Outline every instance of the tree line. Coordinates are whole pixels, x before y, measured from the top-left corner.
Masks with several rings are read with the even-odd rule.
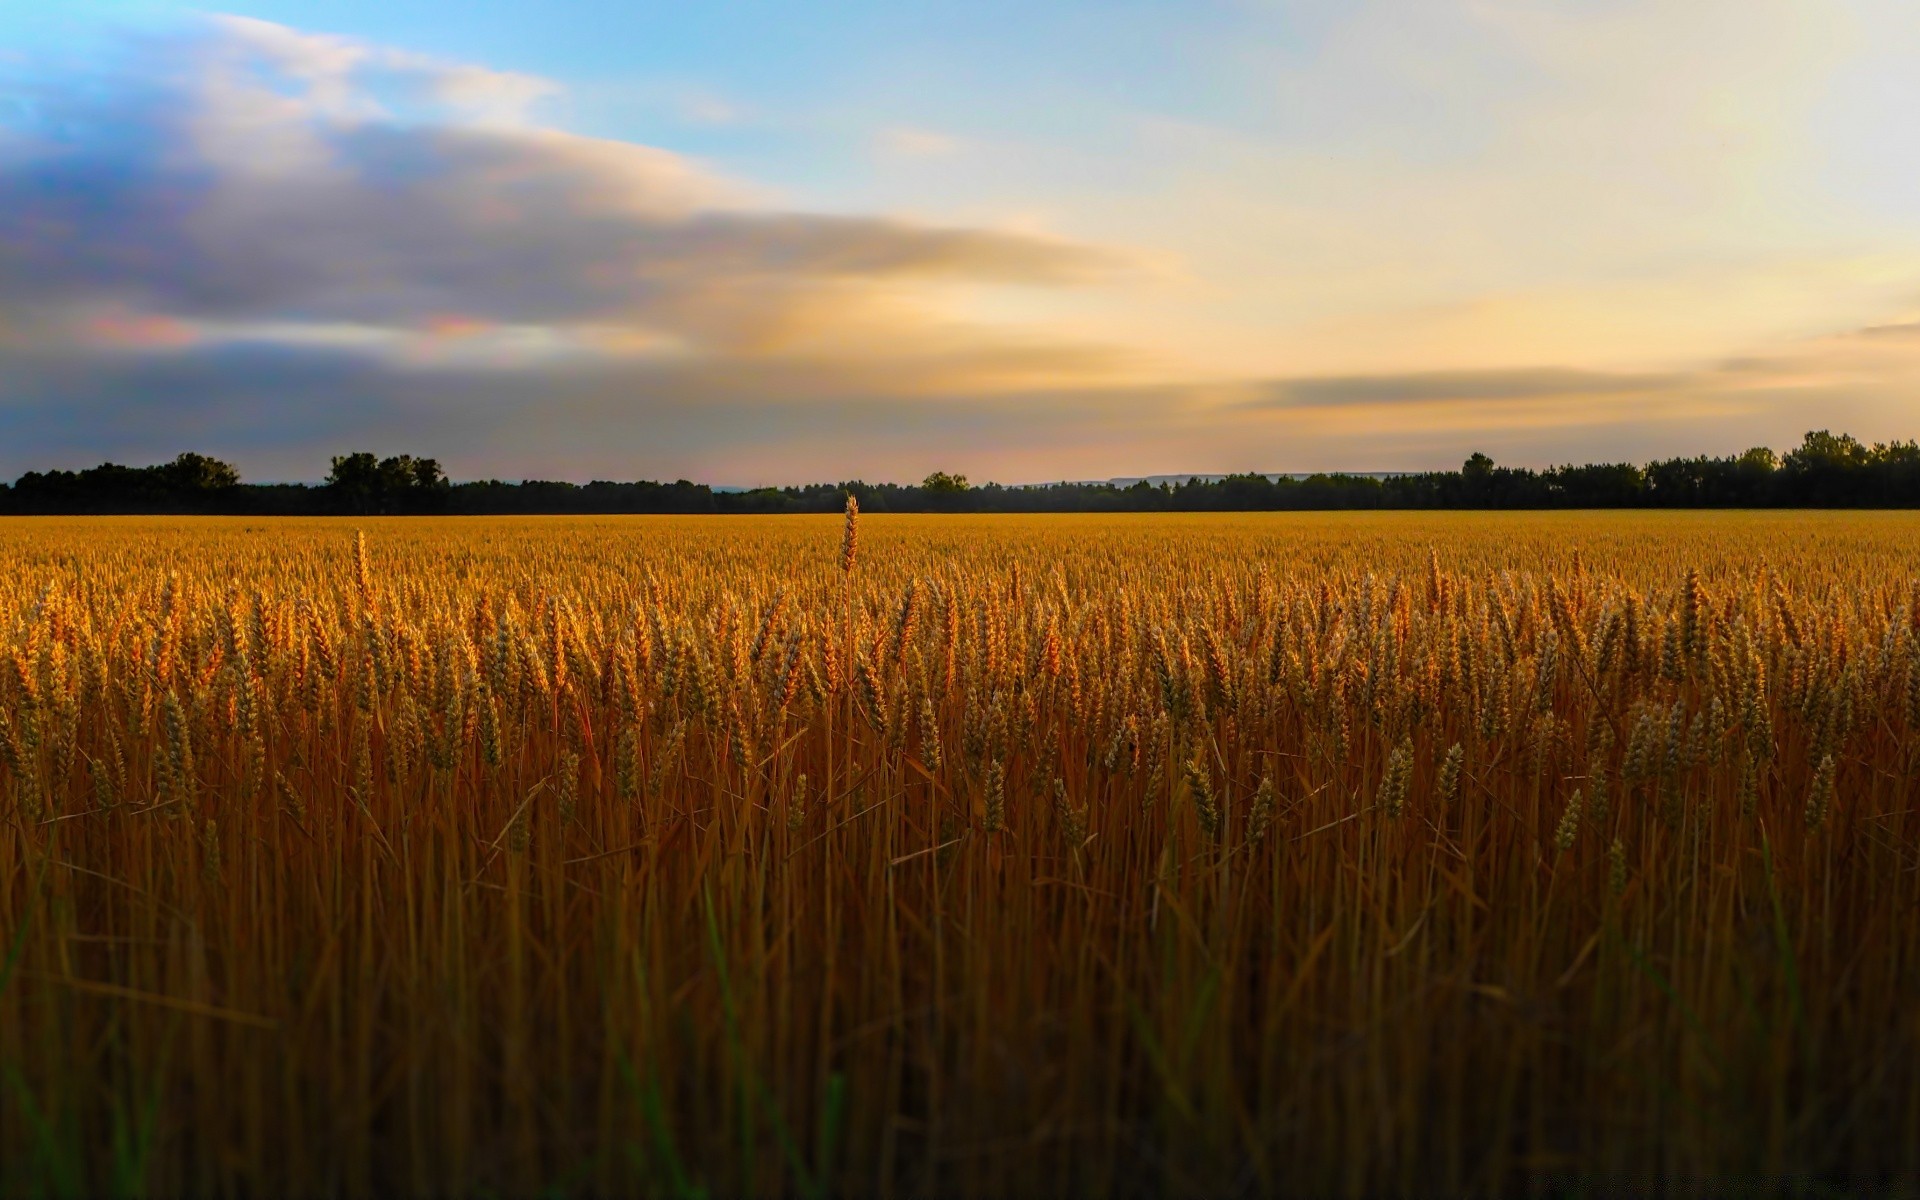
[[[838,512],[850,491],[868,512],[1060,512],[1453,509],[1834,507],[1920,508],[1920,442],[1866,443],[1824,430],[1807,433],[1801,445],[1783,456],[1762,446],[1731,457],[1674,458],[1638,465],[1623,463],[1554,466],[1541,470],[1500,466],[1478,452],[1456,470],[1378,476],[1332,473],[1299,478],[1248,474],[1173,482],[970,485],[965,476],[937,472],[918,484],[847,482],[734,491],[689,482],[451,481],[435,458],[360,452],[335,457],[323,484],[246,484],[232,465],[205,455],[184,452],[169,463],[137,468],[110,463],[79,471],[28,472],[10,485],[0,483],[0,514],[190,513],[256,515],[732,513]]]

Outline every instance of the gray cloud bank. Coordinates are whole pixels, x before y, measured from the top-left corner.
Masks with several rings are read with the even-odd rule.
[[[1332,407],[1373,404],[1415,404],[1457,401],[1486,401],[1631,395],[1674,390],[1698,381],[1688,375],[1673,373],[1617,373],[1560,369],[1494,370],[1415,372],[1386,375],[1334,376],[1280,381],[1267,386],[1253,403],[1262,407]]]
[[[42,85],[0,152],[0,305],[15,316],[116,304],[177,319],[405,326],[441,314],[518,325],[604,321],[702,344],[747,341],[786,307],[847,282],[936,277],[1033,284],[1081,283],[1115,269],[1113,257],[1090,247],[990,231],[920,227],[878,218],[749,209],[684,159],[649,148],[580,138],[521,123],[476,122],[436,110],[425,123],[375,107],[353,90],[369,68],[363,54],[340,59],[342,45],[244,21],[151,48],[109,92]],[[410,61],[402,66],[427,91],[444,90],[456,68]]]

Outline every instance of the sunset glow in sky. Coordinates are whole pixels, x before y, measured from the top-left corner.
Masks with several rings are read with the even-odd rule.
[[[938,468],[1012,482],[1157,473],[1451,467],[1476,448],[1516,465],[1732,452],[1826,426],[1872,440],[1920,436],[1920,6],[1905,0],[1254,0],[1220,3],[647,4],[272,0],[218,13],[157,2],[0,6],[0,473],[201,451],[232,459],[250,479],[318,477],[329,454],[360,448],[439,455],[456,477],[685,478],[728,484],[916,478]]]

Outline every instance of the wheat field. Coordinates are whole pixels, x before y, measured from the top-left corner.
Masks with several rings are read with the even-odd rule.
[[[28,1195],[973,1195],[1896,1190],[1920,1187],[1920,519],[1902,514],[1215,515],[1209,516],[10,521],[0,539],[0,1193]]]

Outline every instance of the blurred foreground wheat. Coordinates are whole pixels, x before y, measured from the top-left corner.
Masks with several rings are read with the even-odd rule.
[[[367,522],[15,521],[0,531],[0,1192],[34,1194],[1046,1194],[1490,1192],[1531,1188],[1914,1187],[1920,1178],[1920,520],[1901,515],[1454,515],[1321,517],[464,520]]]

